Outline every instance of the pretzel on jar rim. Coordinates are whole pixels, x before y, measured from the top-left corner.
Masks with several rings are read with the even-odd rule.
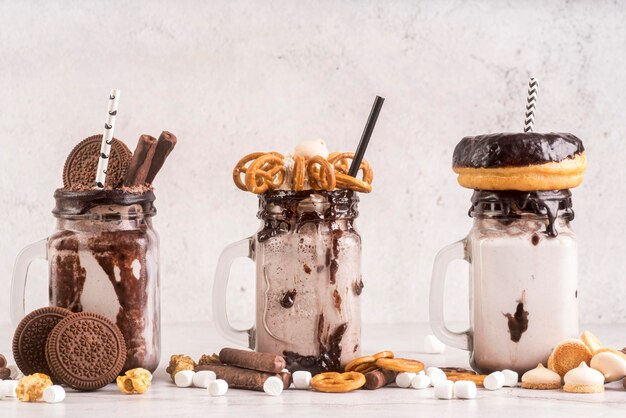
[[[293,167],[293,176],[292,187],[294,191],[300,191],[304,190],[304,186],[306,175],[307,170],[306,166],[307,164],[306,160],[303,156],[297,155],[293,157],[294,162]]]
[[[324,190],[331,191],[335,189],[336,183],[334,168],[324,157],[317,155],[310,158],[307,163],[307,172],[309,176],[309,184],[313,190]]]
[[[408,372],[417,373],[424,370],[424,364],[416,360],[400,358],[381,358],[376,361],[376,365],[383,369],[399,372]]]
[[[346,393],[360,388],[365,385],[366,381],[364,374],[356,372],[346,372],[342,373],[332,372],[326,372],[315,375],[311,380],[310,384],[315,390],[328,393]]]
[[[243,173],[245,181],[245,175],[249,167],[245,166],[252,162],[261,156],[267,154],[263,152],[255,152],[245,156],[238,161],[234,169],[232,174],[234,182],[239,189],[244,191],[248,191],[248,189],[243,180],[242,182],[241,176]]]
[[[246,170],[245,179],[245,183],[247,190],[253,193],[260,194],[273,190],[281,186],[284,181],[285,177],[284,157],[280,154],[276,153],[268,153],[258,157],[250,164]]]
[[[362,179],[358,179],[358,174],[354,177],[349,175],[350,161],[354,160],[354,153],[350,152],[338,153],[336,152],[329,155],[328,161],[334,166],[337,185],[338,188],[348,189],[364,193],[369,193],[372,189],[371,183],[373,182],[373,171],[367,160],[362,160],[359,167],[359,171],[362,172]]]

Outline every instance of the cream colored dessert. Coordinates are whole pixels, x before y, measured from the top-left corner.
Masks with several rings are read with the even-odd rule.
[[[559,389],[561,386],[561,378],[559,374],[543,366],[540,362],[535,369],[530,370],[523,374],[522,379],[522,388],[543,390],[550,389]]]
[[[594,354],[604,347],[602,345],[595,335],[588,331],[584,331],[581,335],[580,338],[583,342],[590,350],[592,354]]]
[[[581,340],[574,338],[570,338],[560,342],[554,349],[548,360],[548,368],[556,372],[563,377],[566,373],[575,368],[582,362],[587,364],[591,361],[592,355],[591,351],[587,345]]]
[[[592,368],[597,370],[603,374],[606,382],[611,382],[619,380],[626,376],[626,355],[616,350],[606,350],[608,351],[597,352],[592,359],[590,364]]]
[[[580,393],[596,393],[604,391],[604,382],[605,380],[603,374],[596,370],[588,366],[585,362],[581,362],[579,366],[567,372],[564,377],[564,385],[563,389],[567,392]]]

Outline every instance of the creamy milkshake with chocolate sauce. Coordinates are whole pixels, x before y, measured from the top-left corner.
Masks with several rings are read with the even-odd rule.
[[[570,189],[580,185],[586,162],[582,141],[572,134],[523,132],[485,135],[463,138],[454,150],[453,167],[461,186],[474,189],[469,213],[475,224],[466,238],[442,250],[435,261],[431,294],[431,325],[439,338],[450,345],[469,350],[471,367],[484,374],[508,368],[522,373],[546,362],[553,347],[561,341],[578,335],[578,270],[576,237],[570,225],[574,217]],[[458,257],[470,262],[470,329],[462,334],[450,331],[443,322],[443,283],[447,264]]]
[[[54,193],[56,204],[53,212],[56,222],[54,233],[42,243],[40,257],[49,261],[49,293],[51,305],[66,308],[74,312],[88,311],[102,314],[116,324],[124,336],[127,349],[127,358],[124,370],[141,367],[152,372],[158,367],[160,355],[159,241],[151,219],[156,215],[155,198],[152,183],[163,162],[176,143],[176,136],[164,131],[158,140],[147,135],[141,137],[134,154],[117,138],[112,141],[105,187],[101,190],[93,188],[93,178],[99,154],[101,135],[90,137],[79,143],[69,155],[64,171],[64,187]],[[27,267],[32,259],[18,259],[16,272],[22,264]],[[14,282],[26,279],[19,274],[14,274]],[[14,295],[14,305],[24,298]]]
[[[277,153],[255,153],[242,158],[235,168],[233,178],[239,189],[259,194],[259,217],[262,225],[256,234],[227,248],[220,259],[213,296],[215,315],[221,330],[225,336],[259,351],[284,355],[289,370],[308,370],[313,373],[341,370],[342,366],[360,355],[360,334],[361,320],[360,297],[364,287],[361,270],[361,238],[356,227],[358,192],[371,192],[372,171],[366,160],[361,163],[361,179],[347,175],[353,153],[329,153],[323,140],[314,140],[299,144],[292,155],[283,156]],[[235,256],[248,256],[256,262],[256,328],[246,331],[232,329],[225,316],[224,293],[230,264]]]

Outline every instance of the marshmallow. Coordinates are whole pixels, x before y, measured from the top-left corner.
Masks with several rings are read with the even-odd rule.
[[[18,380],[22,377],[24,376],[16,365],[12,364],[10,365],[7,366],[7,367],[11,372],[10,376],[11,380]]]
[[[209,384],[208,390],[210,395],[215,397],[216,396],[222,396],[226,394],[228,390],[228,384],[225,380],[219,379],[218,379],[211,381]]]
[[[216,380],[216,375],[214,371],[207,370],[203,370],[195,373],[192,377],[193,386],[201,388],[208,388],[209,383],[214,380]]]
[[[415,373],[405,372],[401,372],[397,374],[395,381],[396,385],[401,388],[409,388],[413,379],[416,375]]]
[[[323,139],[315,139],[313,140],[306,140],[301,142],[296,146],[293,154],[302,156],[306,158],[310,158],[314,156],[319,155],[326,159],[328,158],[329,152],[325,142]]]
[[[431,381],[430,377],[422,373],[416,375],[411,382],[411,387],[415,389],[424,389],[428,387],[430,385]]]
[[[447,380],[447,377],[444,372],[440,369],[436,367],[429,367],[426,371],[426,375],[429,377],[431,381],[431,385],[434,387],[438,382],[445,381]]]
[[[452,399],[453,395],[454,387],[454,382],[447,380],[437,382],[434,386],[434,396],[438,399]]]
[[[511,387],[516,387],[518,383],[518,373],[514,371],[506,369],[502,370],[503,375],[505,379],[504,386]]]
[[[14,398],[17,396],[16,393],[16,389],[18,384],[18,380],[5,380],[0,382],[0,398],[10,397]]]
[[[176,386],[183,388],[192,386],[195,373],[193,370],[184,370],[177,372],[174,379]]]
[[[423,347],[426,353],[435,354],[439,354],[445,352],[445,344],[439,340],[433,335],[427,335],[424,339]]]
[[[269,395],[274,396],[278,396],[283,392],[284,386],[283,380],[276,376],[271,376],[264,381],[263,388],[264,392]]]
[[[43,393],[43,400],[48,403],[58,403],[63,401],[66,397],[66,393],[63,387],[59,385],[54,385],[46,388]]]
[[[499,371],[496,371],[485,377],[483,384],[484,388],[492,391],[500,389],[504,386],[505,382],[505,377],[503,373]]]
[[[458,381],[454,383],[454,394],[457,398],[462,399],[472,399],[476,397],[477,392],[477,388],[475,383],[471,381]]]
[[[309,389],[310,385],[310,382],[312,378],[312,374],[310,372],[301,370],[302,371],[297,371],[292,374],[292,378],[295,389]]]

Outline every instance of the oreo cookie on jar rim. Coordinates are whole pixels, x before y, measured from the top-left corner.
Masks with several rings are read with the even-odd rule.
[[[521,133],[500,133],[463,138],[456,146],[453,156],[453,171],[458,174],[458,182],[463,187],[482,190],[507,190],[530,191],[559,190],[574,188],[582,182],[587,163],[583,144],[580,139],[570,133],[546,133],[525,132]]]

